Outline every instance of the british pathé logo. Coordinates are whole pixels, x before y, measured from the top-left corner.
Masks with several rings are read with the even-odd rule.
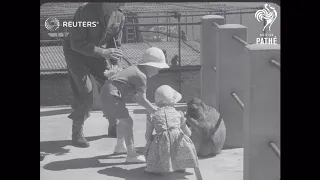
[[[265,33],[261,34],[260,33],[260,37],[256,38],[256,44],[263,44],[276,45],[277,43],[277,37],[273,35],[274,34],[269,31],[271,31],[271,27],[274,22],[276,19],[278,14],[274,7],[269,4],[265,4],[263,9],[256,11],[255,16],[255,17],[259,23],[260,22],[264,21],[265,22],[264,26],[262,30]],[[265,31],[267,27],[268,27],[269,32]]]
[[[96,27],[99,22],[95,21],[92,22],[88,21],[62,21],[62,27]],[[54,31],[57,30],[60,26],[60,22],[57,18],[53,17],[49,17],[51,18],[46,19],[45,24],[46,29],[50,31]]]
[[[272,34],[260,34],[260,38],[256,38],[256,44],[267,44],[276,45],[277,43],[277,37]]]
[[[265,4],[264,7],[264,9],[256,11],[255,15],[255,19],[256,18],[258,22],[260,22],[264,20],[266,21],[266,23],[264,27],[263,28],[263,32],[268,25],[269,27],[269,31],[271,31],[271,27],[273,23],[277,17],[277,12],[274,7],[268,4]]]

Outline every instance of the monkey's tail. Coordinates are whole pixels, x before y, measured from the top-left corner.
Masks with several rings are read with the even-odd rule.
[[[217,122],[214,127],[215,128],[212,128],[209,132],[210,136],[214,136],[220,126],[220,125],[222,121],[222,117],[220,115],[219,118]]]

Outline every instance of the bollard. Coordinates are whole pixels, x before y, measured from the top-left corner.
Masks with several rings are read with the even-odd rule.
[[[243,91],[244,87],[243,83],[244,79],[245,46],[244,42],[247,41],[247,27],[242,25],[234,24],[226,24],[218,27],[218,39],[217,43],[218,49],[217,74],[218,84],[218,94],[217,98],[218,108],[221,115],[224,119],[227,131],[226,136],[225,147],[236,148],[243,147],[243,108],[246,108],[240,105],[234,97],[235,93],[240,102],[243,98]],[[240,38],[243,42],[241,43],[237,38]]]
[[[201,42],[200,46],[201,50],[200,57],[201,61],[200,80],[200,97],[203,102],[208,105],[213,107],[217,107],[216,100],[216,90],[217,86],[216,81],[216,74],[215,70],[217,55],[217,49],[216,45],[217,37],[217,29],[212,22],[214,22],[220,25],[225,23],[225,19],[221,16],[215,15],[206,15],[201,18]]]
[[[280,69],[269,61],[274,60],[280,63],[280,45],[268,45],[255,44],[246,46],[247,56],[246,60],[245,79],[244,110],[244,180],[262,180],[279,179],[280,173],[280,159],[270,146],[270,142],[273,142],[280,150]]]

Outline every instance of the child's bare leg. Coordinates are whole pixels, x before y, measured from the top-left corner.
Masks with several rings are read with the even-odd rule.
[[[128,152],[127,151],[127,150],[124,138],[125,136],[125,130],[123,126],[118,124],[121,122],[118,119],[117,121],[117,144],[114,151],[115,154],[119,154],[120,152],[120,154]]]
[[[129,118],[123,118],[119,119],[118,127],[119,135],[121,135],[117,138],[124,138],[125,142],[125,143],[128,148],[130,147],[132,148],[128,149],[128,154],[132,154],[134,150],[133,133],[133,121],[131,117],[127,117]]]
[[[127,147],[127,151],[128,153],[126,161],[129,162],[146,162],[145,157],[136,153],[136,150],[134,145],[133,128],[133,121],[131,117],[130,116],[128,117],[119,119],[119,123],[118,125],[121,132],[122,133],[119,133],[124,135],[124,139]]]

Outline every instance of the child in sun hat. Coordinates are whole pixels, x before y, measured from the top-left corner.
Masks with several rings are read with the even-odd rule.
[[[147,109],[150,114],[154,113],[158,109],[152,105],[146,97],[147,85],[147,79],[157,74],[160,69],[169,68],[169,64],[166,64],[165,56],[162,50],[156,47],[151,47],[144,52],[141,59],[138,61],[138,65],[133,65],[126,68],[109,77],[107,81],[102,88],[100,93],[102,104],[102,110],[107,117],[110,123],[109,126],[117,126],[117,144],[114,151],[116,153],[127,153],[126,162],[142,163],[146,161],[144,156],[137,153],[136,152],[134,144],[133,131],[133,121],[126,106],[124,99],[127,97],[131,98],[137,103]]]
[[[145,153],[147,164],[145,172],[150,173],[164,173],[176,171],[184,172],[186,168],[198,168],[198,160],[195,147],[191,139],[190,138],[191,132],[186,123],[186,119],[181,111],[176,110],[173,106],[183,98],[180,93],[176,91],[168,85],[162,85],[155,91],[155,104],[159,108],[155,113],[151,114],[151,118],[147,120],[147,126],[145,136],[147,143]],[[152,135],[154,129],[157,134]]]

